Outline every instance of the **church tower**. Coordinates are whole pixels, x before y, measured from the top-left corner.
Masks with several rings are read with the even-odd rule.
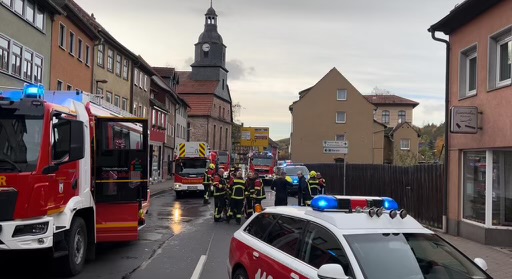
[[[204,30],[200,35],[198,41],[195,45],[195,56],[194,63],[190,66],[192,67],[191,80],[213,80],[221,82],[224,89],[227,84],[227,75],[228,71],[225,66],[226,52],[226,47],[223,42],[222,36],[219,34],[217,29],[218,17],[214,9],[211,5],[205,15],[205,21]]]

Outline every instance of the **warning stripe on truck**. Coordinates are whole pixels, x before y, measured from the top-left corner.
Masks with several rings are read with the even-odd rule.
[[[180,143],[179,146],[179,156],[181,157],[185,157],[186,153],[185,143],[184,145],[184,143]]]
[[[202,157],[206,157],[206,144],[204,143],[200,143],[199,146],[199,155]]]

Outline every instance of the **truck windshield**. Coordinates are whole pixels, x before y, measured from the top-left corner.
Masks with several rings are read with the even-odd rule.
[[[0,111],[0,172],[30,172],[35,171],[39,158],[41,146],[43,119],[30,116],[10,114],[7,109],[4,111]]]
[[[218,163],[221,164],[227,164],[228,162],[228,155],[219,155],[218,158]]]
[[[258,166],[272,166],[273,160],[272,158],[253,158],[253,165]]]
[[[368,234],[346,235],[345,237],[359,264],[365,277],[370,279],[375,278],[383,279],[388,278],[425,278],[429,279],[454,278],[492,278],[480,269],[476,264],[437,235],[421,233],[378,233],[374,234]],[[399,268],[392,268],[398,264]]]
[[[203,159],[197,160],[192,159],[190,160],[182,160],[177,162],[176,168],[176,172],[179,174],[202,174],[204,173],[206,169],[206,165],[207,161]]]

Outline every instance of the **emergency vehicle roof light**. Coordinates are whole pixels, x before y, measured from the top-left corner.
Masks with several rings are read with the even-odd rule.
[[[398,204],[395,200],[392,199],[387,197],[384,197],[382,198],[383,202],[383,207],[387,210],[397,210],[399,209]]]
[[[315,210],[320,211],[333,210],[337,210],[338,208],[338,200],[333,196],[319,195],[314,198],[311,202],[311,207]]]
[[[44,86],[40,84],[41,85],[39,85],[27,84],[29,85],[25,85],[23,92],[24,97],[27,98],[39,99],[43,99],[44,95]]]
[[[351,197],[339,196],[317,195],[311,202],[311,206],[314,210],[321,211],[337,211],[354,212],[358,213],[363,212],[368,212],[371,217],[375,216],[380,217],[384,212],[397,211],[399,210],[398,203],[391,198],[385,197],[380,198],[372,197]]]

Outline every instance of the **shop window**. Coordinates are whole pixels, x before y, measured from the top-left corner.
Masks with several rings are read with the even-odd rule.
[[[493,154],[492,191],[492,225],[497,226],[512,226],[512,151],[494,151]]]
[[[486,151],[469,151],[463,153],[463,218],[469,220],[481,223],[485,223],[485,208],[486,186]]]

